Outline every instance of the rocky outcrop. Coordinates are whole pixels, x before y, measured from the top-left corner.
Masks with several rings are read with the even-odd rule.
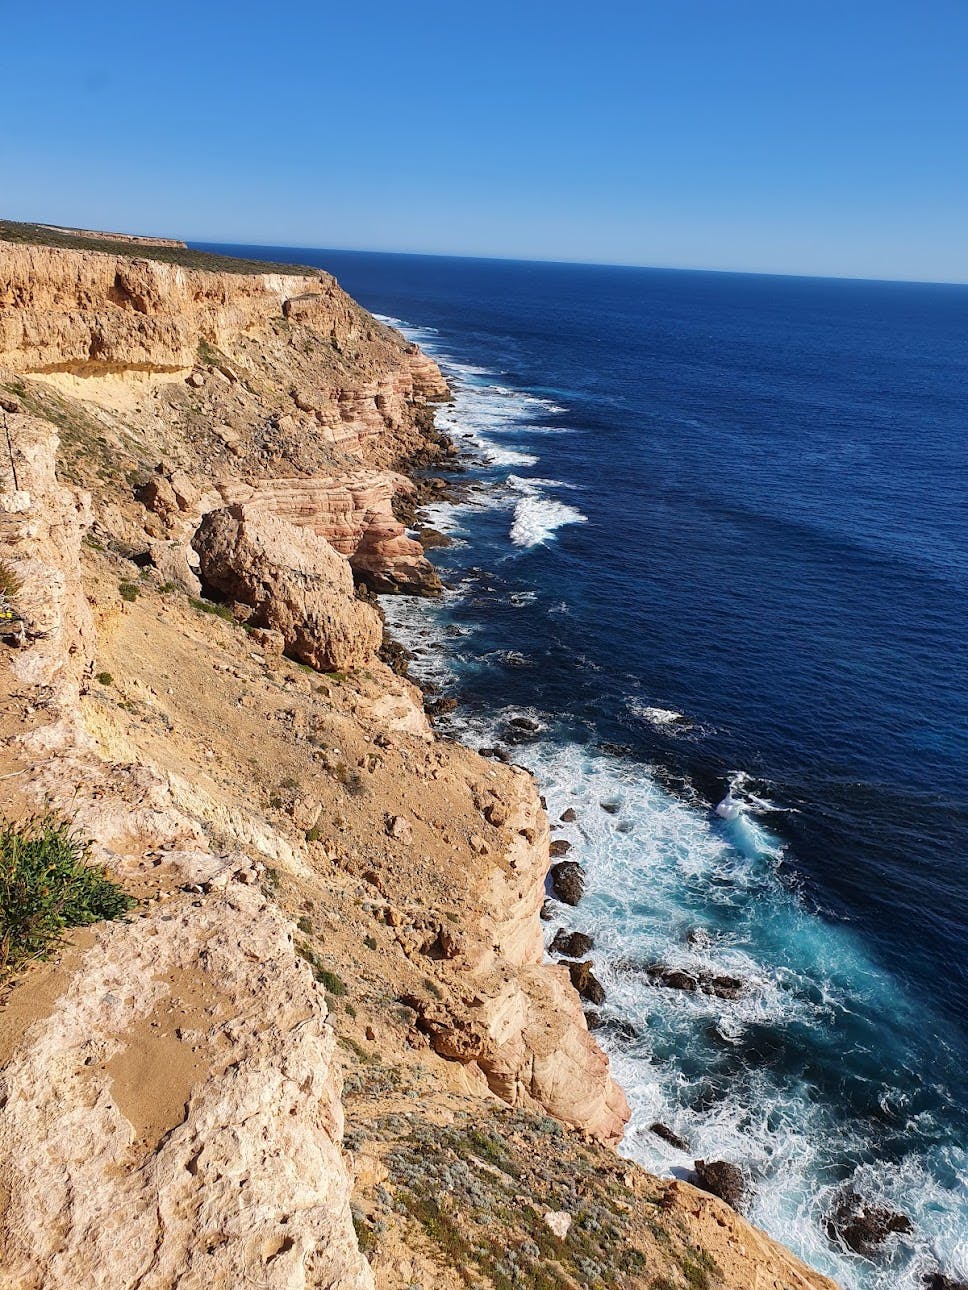
[[[100,860],[136,884],[150,873],[165,877],[165,891],[127,922],[100,925],[66,961],[48,968],[21,1021],[19,995],[1,1016],[0,1129],[0,1282],[20,1290],[81,1285],[164,1286],[175,1284],[372,1287],[372,1275],[357,1246],[349,1209],[350,1182],[341,1150],[342,1111],[323,994],[293,950],[291,923],[258,887],[259,867],[242,854],[212,854],[201,826],[176,807],[170,785],[146,765],[106,766],[82,719],[82,694],[92,669],[96,639],[81,577],[81,542],[89,518],[85,497],[56,483],[55,438],[48,423],[18,416],[16,464],[19,490],[0,466],[0,551],[23,576],[23,600],[40,632],[28,649],[6,657],[1,675],[4,720],[10,715],[9,676],[29,703],[2,742],[17,782],[27,769],[51,805],[68,804]]]
[[[55,1011],[34,1025],[0,1076],[0,1182],[6,1198],[0,1249],[4,1284],[19,1287],[212,1285],[335,1286],[363,1290],[374,1282],[357,1247],[350,1217],[346,1169],[340,1151],[343,1116],[333,1072],[334,1039],[309,968],[293,956],[289,924],[258,891],[225,873],[209,881],[205,900],[177,896],[147,918],[103,928],[81,959]],[[56,1171],[43,1167],[37,1155],[57,1160]]]
[[[742,1171],[736,1166],[728,1162],[720,1160],[696,1160],[695,1165],[695,1181],[701,1189],[719,1197],[733,1208],[739,1210],[747,1194],[747,1183]]]
[[[203,585],[239,608],[239,614],[250,626],[280,632],[287,654],[321,671],[347,670],[370,662],[379,647],[383,629],[377,612],[356,598],[349,564],[323,539],[263,509],[235,505],[207,513],[193,539]]]
[[[884,1207],[868,1203],[852,1189],[847,1189],[839,1195],[827,1221],[828,1234],[832,1239],[842,1241],[845,1246],[855,1253],[868,1257],[874,1256],[881,1245],[893,1234],[907,1234],[913,1231],[912,1223],[907,1216]]]
[[[482,773],[480,760],[465,752],[466,774],[474,780],[474,805],[481,819],[481,832],[470,837],[470,850],[480,858],[465,861],[464,876],[469,891],[460,949],[448,974],[451,993],[443,998],[413,998],[419,1026],[439,1054],[465,1064],[475,1064],[484,1074],[491,1091],[513,1106],[537,1103],[558,1119],[611,1143],[620,1140],[629,1112],[625,1096],[610,1076],[609,1062],[590,1034],[567,968],[545,964],[539,916],[548,862],[549,824],[531,775],[517,767],[491,767]]]
[[[355,575],[375,592],[402,592],[436,596],[440,590],[440,580],[419,543],[407,537],[404,527],[394,516],[393,497],[413,493],[413,486],[404,476],[391,472],[357,471],[334,478],[277,479],[254,485],[224,481],[218,486],[227,503],[244,502],[250,513],[259,510],[274,514],[296,525],[307,527],[347,557]]]

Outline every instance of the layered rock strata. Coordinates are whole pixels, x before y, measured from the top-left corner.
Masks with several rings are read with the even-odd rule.
[[[457,1211],[502,1179],[484,1217],[505,1249],[535,1249],[545,1281],[575,1290],[591,1276],[585,1208],[603,1216],[602,1284],[641,1288],[703,1274],[709,1287],[831,1287],[717,1201],[683,1184],[663,1185],[604,1150],[619,1139],[629,1111],[587,1026],[567,966],[544,963],[539,916],[550,853],[548,821],[530,775],[434,737],[417,690],[377,661],[378,616],[354,595],[353,574],[392,589],[428,590],[422,553],[391,516],[397,464],[442,452],[420,402],[446,393],[436,367],[349,301],[327,275],[217,274],[123,256],[0,245],[0,379],[10,433],[9,459],[0,466],[0,554],[22,582],[18,606],[30,626],[21,649],[0,653],[0,795],[14,817],[46,805],[71,821],[140,903],[128,922],[96,925],[6,987],[0,1014],[0,1286],[225,1287],[448,1287],[490,1280],[487,1247],[461,1237]],[[528,1214],[559,1156],[568,1164],[553,1185],[559,1252],[536,1242]],[[442,1191],[422,1143],[447,1140],[459,1148]],[[202,584],[235,612],[226,622],[194,595]]]

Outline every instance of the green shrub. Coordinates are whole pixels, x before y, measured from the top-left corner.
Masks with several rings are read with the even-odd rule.
[[[327,993],[335,998],[341,998],[347,996],[348,988],[343,980],[333,972],[324,966],[318,953],[309,945],[302,943],[297,943],[295,947],[297,953],[309,963],[315,980],[323,986]]]
[[[127,602],[133,602],[138,598],[139,592],[139,588],[136,583],[129,581],[122,581],[119,585],[119,593],[122,599]]]
[[[109,686],[113,684],[113,675],[109,672],[103,671],[96,674],[96,679],[99,684],[103,686]]]
[[[198,611],[204,613],[213,615],[231,623],[235,622],[231,609],[228,605],[209,601],[192,597],[191,602],[192,606]]]
[[[121,917],[135,902],[99,867],[88,864],[89,844],[80,840],[70,824],[48,814],[15,824],[0,816],[0,974],[29,959],[43,957],[65,928]]]

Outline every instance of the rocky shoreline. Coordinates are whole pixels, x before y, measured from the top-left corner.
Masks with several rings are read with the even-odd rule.
[[[0,1190],[8,1198],[0,1241],[0,1285],[238,1285],[254,1277],[267,1286],[621,1285],[830,1286],[722,1203],[685,1184],[662,1182],[613,1155],[629,1110],[581,1011],[597,986],[586,948],[558,966],[546,963],[540,916],[554,843],[531,775],[435,736],[424,700],[384,632],[374,593],[435,594],[441,584],[421,544],[406,536],[422,502],[442,497],[454,447],[433,426],[432,405],[448,393],[436,364],[360,308],[323,272],[249,272],[154,258],[151,244],[72,249],[59,244],[0,241],[0,379],[9,454],[0,477],[0,558],[16,573],[18,628],[3,647],[0,785],[8,818],[48,808],[92,840],[92,854],[139,902],[131,917],[74,934],[49,963],[29,965],[5,982],[0,1021]]]

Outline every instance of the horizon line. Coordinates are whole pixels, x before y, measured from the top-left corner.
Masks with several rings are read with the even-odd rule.
[[[897,278],[831,273],[784,272],[759,269],[730,269],[688,265],[632,264],[622,261],[596,261],[512,256],[383,249],[368,247],[329,247],[286,242],[226,242],[207,239],[183,238],[188,246],[209,246],[247,248],[257,247],[268,250],[298,250],[344,254],[396,255],[414,258],[450,259],[521,264],[554,265],[565,267],[610,268],[646,271],[695,273],[833,281],[968,288],[968,280],[945,280],[902,277]]]

